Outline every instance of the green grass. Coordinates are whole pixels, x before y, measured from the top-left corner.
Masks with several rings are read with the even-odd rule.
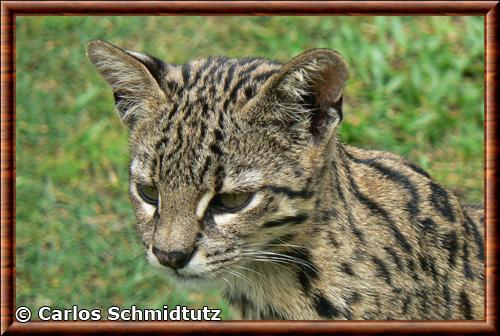
[[[84,42],[93,39],[104,39],[123,47],[152,54],[173,63],[181,63],[191,58],[209,55],[245,56],[255,55],[284,61],[309,48],[326,47],[338,50],[348,61],[351,75],[345,96],[345,119],[340,131],[344,142],[364,147],[390,150],[404,155],[429,171],[434,178],[454,191],[467,203],[481,202],[483,193],[483,17],[145,17],[18,17],[16,24],[16,118],[17,169],[16,188],[16,304],[37,308],[43,305],[64,308],[77,304],[81,307],[106,309],[111,305],[150,307],[180,304],[198,308],[205,305],[224,308],[224,318],[230,318],[232,314],[216,292],[183,291],[170,287],[161,275],[146,264],[142,252],[142,247],[133,230],[134,217],[127,195],[128,158],[126,129],[115,116],[111,92],[85,57]]]

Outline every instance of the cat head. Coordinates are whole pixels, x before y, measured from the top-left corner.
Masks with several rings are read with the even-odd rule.
[[[272,252],[292,246],[294,241],[303,241],[313,226],[313,214],[322,174],[336,142],[335,130],[342,119],[342,93],[348,77],[347,65],[339,54],[329,49],[314,49],[301,54],[284,64],[258,58],[231,59],[223,57],[197,59],[182,65],[169,64],[149,55],[123,50],[101,40],[87,43],[88,57],[113,90],[118,115],[130,130],[130,196],[137,220],[137,227],[152,263],[170,270],[173,276],[185,281],[217,277],[235,266],[254,263]]]

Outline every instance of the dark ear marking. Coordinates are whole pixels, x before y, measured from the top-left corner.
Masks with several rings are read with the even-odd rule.
[[[312,105],[310,109],[311,113],[310,122],[310,132],[313,136],[314,139],[321,139],[321,135],[326,132],[330,125],[337,125],[342,121],[343,117],[342,104],[343,96],[341,96],[337,102],[333,103],[331,107],[322,108]],[[307,99],[311,102],[311,97]]]
[[[133,127],[137,120],[150,114],[164,102],[166,97],[162,87],[163,72],[165,71],[166,64],[159,60],[148,55],[127,51],[101,40],[87,42],[86,48],[88,57],[102,76],[111,87],[114,95],[117,112],[120,118],[129,128]]]
[[[125,51],[129,54],[141,62],[145,66],[161,88],[165,88],[165,79],[164,79],[167,66],[165,62],[151,55],[146,53],[142,54],[133,53],[129,51]]]
[[[343,101],[343,91],[348,78],[348,72],[346,63],[339,54],[332,50],[326,49],[313,49],[296,57],[282,67],[276,75],[271,77],[265,85],[264,94],[273,97],[276,107],[273,117],[289,128],[298,125],[308,125],[308,130],[314,142],[323,142],[329,139],[333,130],[343,119],[342,105]]]

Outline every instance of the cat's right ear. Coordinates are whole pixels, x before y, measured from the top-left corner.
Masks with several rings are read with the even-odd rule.
[[[164,75],[166,64],[159,60],[149,55],[126,51],[102,40],[94,40],[86,44],[87,55],[101,75],[112,88],[118,114],[121,119],[129,128],[133,127],[137,120],[148,115],[157,109],[166,100],[165,93],[161,88],[161,81]]]

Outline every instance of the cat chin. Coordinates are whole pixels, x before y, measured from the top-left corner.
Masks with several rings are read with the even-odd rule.
[[[167,276],[168,280],[172,285],[182,287],[186,289],[193,289],[197,290],[202,289],[209,289],[217,287],[218,282],[216,279],[212,279],[208,277],[202,276],[185,276],[177,273],[173,271],[169,271]]]

